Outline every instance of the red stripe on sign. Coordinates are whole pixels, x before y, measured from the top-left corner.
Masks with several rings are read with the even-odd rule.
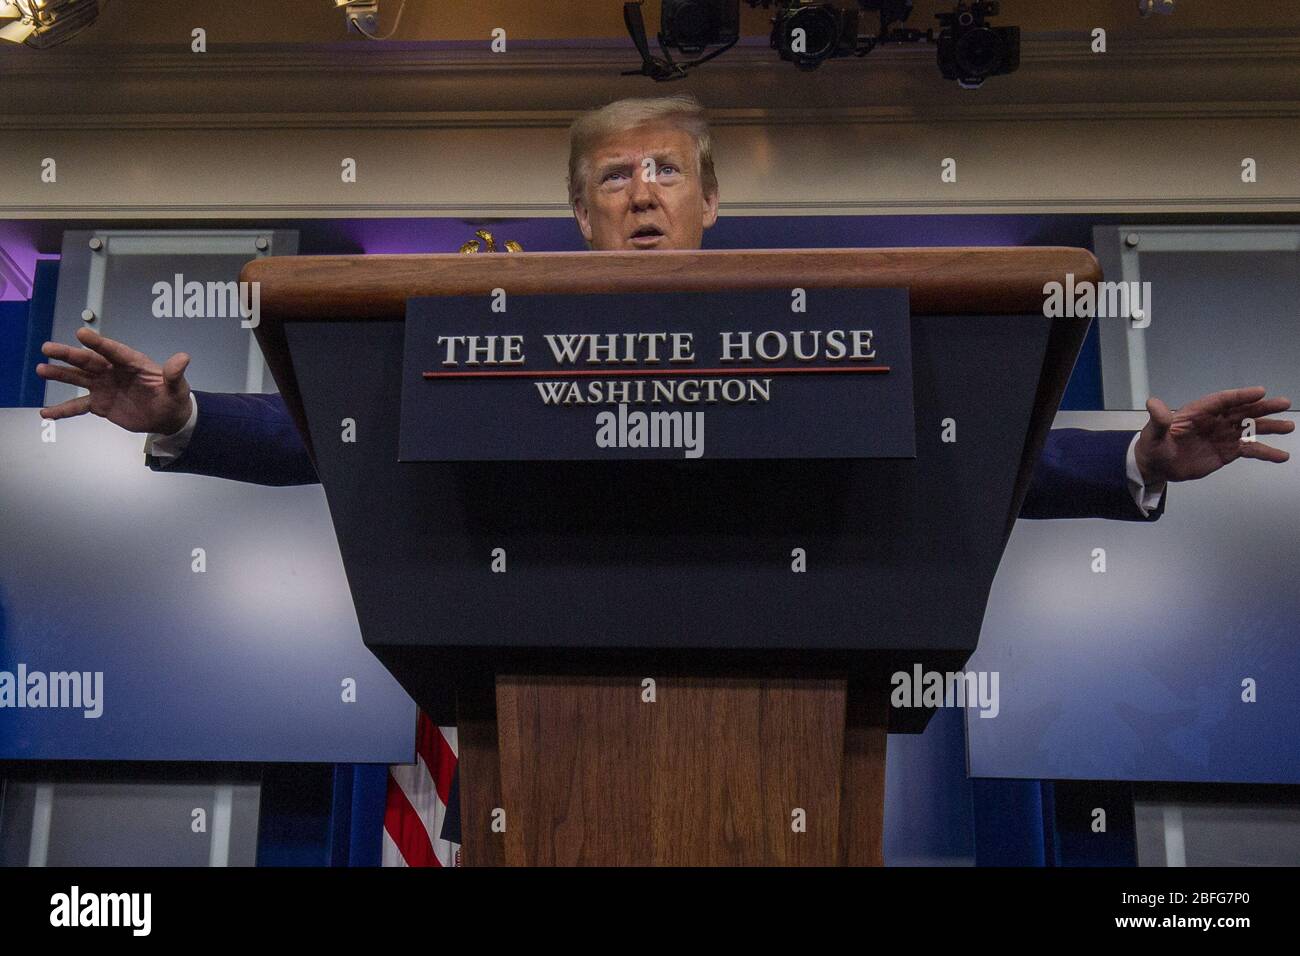
[[[516,377],[535,378],[594,377],[615,378],[633,376],[726,375],[810,374],[821,373],[885,373],[890,371],[890,366],[847,366],[839,367],[706,368],[679,369],[569,370],[542,371],[506,370],[476,371],[426,371],[421,375],[426,379],[455,378],[497,378]]]
[[[394,842],[407,865],[413,867],[442,867],[434,851],[426,829],[415,809],[390,773],[388,779],[387,795],[384,828]]]
[[[456,768],[457,759],[440,729],[420,710],[417,726],[416,748],[432,777],[438,796],[444,807],[448,806],[453,776]]]

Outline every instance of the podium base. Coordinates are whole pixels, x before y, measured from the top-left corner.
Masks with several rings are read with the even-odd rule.
[[[887,695],[873,687],[835,677],[733,678],[665,675],[657,678],[500,675],[475,680],[457,696],[464,865],[680,865],[881,865]]]

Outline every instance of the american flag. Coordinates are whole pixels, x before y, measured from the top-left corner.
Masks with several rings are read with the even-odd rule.
[[[460,821],[458,787],[458,756],[456,727],[437,727],[421,710],[417,719],[415,764],[391,765],[389,769],[382,855],[382,866],[424,866],[443,867],[460,865]]]

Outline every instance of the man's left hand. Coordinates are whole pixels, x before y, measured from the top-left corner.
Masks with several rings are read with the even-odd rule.
[[[1263,417],[1290,409],[1290,400],[1282,397],[1268,399],[1264,387],[1250,387],[1222,391],[1206,395],[1172,412],[1160,399],[1152,397],[1146,403],[1151,418],[1141,432],[1135,448],[1136,462],[1148,489],[1155,489],[1167,482],[1199,479],[1210,474],[1239,457],[1282,463],[1289,459],[1288,453],[1259,441],[1242,438],[1246,432],[1243,420],[1255,419],[1254,435],[1287,434],[1294,430],[1295,422]]]

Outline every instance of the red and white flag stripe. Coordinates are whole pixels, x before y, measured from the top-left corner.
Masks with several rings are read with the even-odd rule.
[[[389,769],[382,855],[382,866],[458,866],[460,862],[460,845],[441,838],[458,758],[456,728],[436,726],[422,711],[418,717],[416,740],[416,763],[406,765],[391,765]]]

